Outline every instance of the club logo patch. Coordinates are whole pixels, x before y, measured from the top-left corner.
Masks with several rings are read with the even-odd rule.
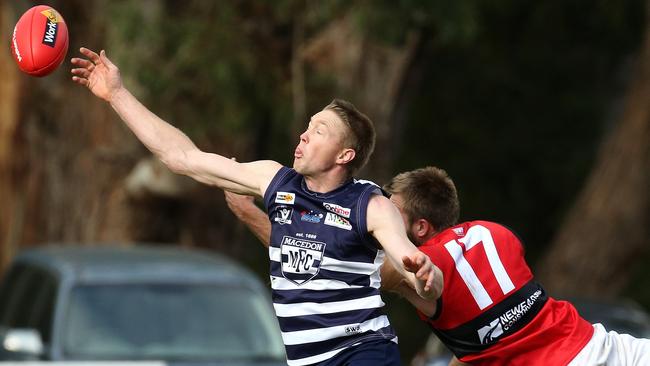
[[[320,223],[322,219],[324,216],[323,214],[315,211],[304,211],[300,212],[301,221],[303,221],[313,223]]]
[[[342,207],[342,206],[331,203],[324,202],[323,205],[325,208],[327,210],[345,218],[349,218],[350,217],[351,209],[349,208]]]
[[[308,240],[288,236],[284,236],[281,243],[282,265],[282,274],[288,280],[298,285],[301,285],[311,280],[318,274],[326,243]]]
[[[326,215],[325,219],[324,224],[336,227],[347,230],[351,230],[352,226],[348,220],[333,213],[328,212]]]
[[[282,192],[278,191],[277,193],[276,191],[276,196],[275,203],[286,204],[293,205],[295,202],[295,195],[294,193],[286,192]]]
[[[291,219],[293,211],[293,208],[288,207],[284,206],[279,206],[275,211],[275,215],[273,219],[274,222],[277,222],[282,225],[286,224],[290,224],[292,223],[292,219]]]

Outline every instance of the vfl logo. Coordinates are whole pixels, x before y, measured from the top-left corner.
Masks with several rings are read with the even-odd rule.
[[[336,227],[347,230],[351,230],[352,226],[348,220],[333,213],[328,212],[326,215],[325,219],[324,224]]]
[[[50,47],[54,47],[55,46],[58,30],[58,26],[59,18],[58,13],[52,9],[48,9],[41,12],[47,19],[46,25],[43,38],[42,43]]]
[[[277,193],[276,191],[276,196],[275,203],[286,204],[287,204],[291,205],[295,203],[295,193],[283,192],[278,191]]]
[[[299,286],[311,280],[318,274],[324,251],[326,245],[325,243],[291,237],[289,236],[284,236],[281,243],[282,265],[282,273],[285,278]]]
[[[343,217],[348,218],[350,217],[351,209],[349,208],[342,207],[342,206],[331,203],[324,202],[323,205],[325,209],[338,215]]]
[[[309,212],[305,211],[300,212],[301,220],[302,221],[313,223],[320,223],[321,219],[323,218],[323,214],[322,213],[318,213],[310,210]]]
[[[275,216],[273,220],[281,225],[287,224],[291,224],[292,222],[291,218],[293,210],[292,208],[286,207],[278,207],[277,211],[275,212]]]
[[[503,329],[500,322],[500,318],[497,318],[488,325],[477,330],[478,334],[481,344],[486,344],[490,343],[494,341],[503,334]]]

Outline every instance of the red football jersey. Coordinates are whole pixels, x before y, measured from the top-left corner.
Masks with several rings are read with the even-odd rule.
[[[542,287],[533,280],[533,275],[524,258],[524,249],[518,237],[505,227],[495,223],[483,221],[473,221],[460,224],[441,232],[420,247],[444,273],[444,291],[438,302],[437,313],[429,318],[420,313],[423,320],[427,321],[438,336],[456,355],[460,360],[476,365],[567,365],[590,339],[593,333],[593,326],[578,315],[577,311],[571,304],[548,297]]]

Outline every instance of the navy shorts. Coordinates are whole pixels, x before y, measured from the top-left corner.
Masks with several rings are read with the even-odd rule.
[[[319,364],[319,366],[397,366],[401,365],[399,349],[396,343],[389,340],[378,340],[364,343],[341,352],[330,359]]]

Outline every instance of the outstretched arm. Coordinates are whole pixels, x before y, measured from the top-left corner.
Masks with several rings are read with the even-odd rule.
[[[398,294],[403,297],[408,301],[416,308],[426,315],[431,316],[435,314],[437,305],[436,301],[424,299],[410,286],[408,282],[389,260],[386,260],[383,264],[381,270],[381,286],[382,290],[390,291]]]
[[[261,242],[264,247],[269,247],[271,232],[271,224],[266,214],[259,208],[255,205],[253,197],[229,192],[225,191],[225,198],[228,206],[235,216],[246,225]]]
[[[279,163],[271,161],[260,161],[242,164],[219,155],[203,152],[182,132],[158,117],[144,106],[123,86],[118,68],[106,56],[104,50],[99,54],[85,48],[79,50],[86,58],[72,58],[72,63],[77,67],[72,69],[73,81],[85,86],[98,97],[108,102],[142,143],[153,153],[171,170],[176,173],[187,175],[201,182],[219,187],[230,191],[261,196],[263,195],[270,181],[281,167]]]
[[[369,232],[379,241],[388,256],[391,263],[417,292],[420,297],[429,300],[435,300],[441,295],[443,283],[441,270],[433,264],[428,256],[416,248],[407,238],[402,219],[396,207],[386,197],[379,195],[373,195],[369,202],[367,212],[367,224]]]

